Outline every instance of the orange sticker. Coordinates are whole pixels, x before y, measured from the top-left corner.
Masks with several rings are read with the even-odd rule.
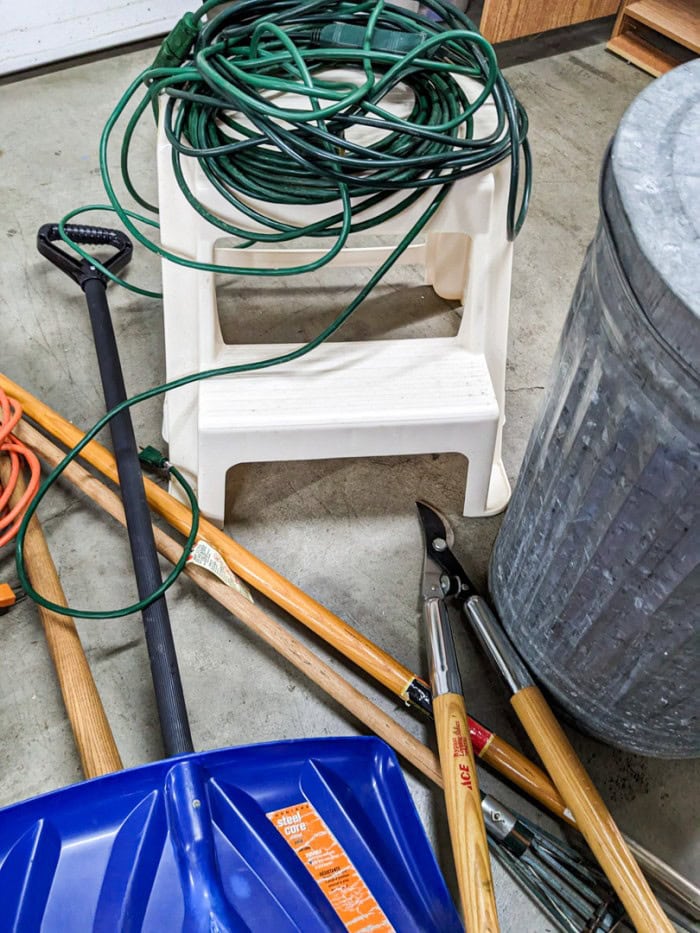
[[[393,928],[350,859],[309,802],[302,803],[266,814],[300,858],[331,904],[346,928],[355,933],[391,933]]]

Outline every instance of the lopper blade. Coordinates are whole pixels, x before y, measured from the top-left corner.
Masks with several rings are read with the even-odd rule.
[[[445,579],[447,586],[443,586],[443,580],[444,574],[440,564],[435,560],[436,552],[433,544],[438,539],[434,537],[427,527],[424,518],[424,510],[430,511],[424,503],[417,502],[424,542],[424,556],[421,583],[421,596],[424,601],[443,598],[450,582]]]
[[[429,503],[423,500],[418,500],[416,503],[425,537],[427,543],[439,538],[444,541],[448,549],[452,548],[454,544],[454,532],[446,516]]]
[[[443,580],[442,592],[444,596],[453,596],[465,600],[476,593],[472,582],[464,569],[451,551],[454,541],[454,533],[448,520],[441,512],[427,502],[420,500],[416,502],[426,545],[426,561],[430,560],[439,567],[443,577],[447,576],[448,581]]]

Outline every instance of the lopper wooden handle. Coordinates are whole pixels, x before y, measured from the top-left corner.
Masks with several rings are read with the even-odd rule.
[[[78,751],[84,776],[88,779],[119,770],[123,767],[106,715],[74,622],[71,618],[53,613],[42,607],[38,608],[50,655],[53,662]],[[65,607],[67,603],[57,572],[41,527],[37,519],[33,518],[28,526],[24,549],[27,572],[32,585],[51,601]],[[20,476],[11,501],[18,500],[26,488]],[[2,461],[0,465],[0,480],[6,483],[9,473],[9,462]]]
[[[555,784],[574,816],[578,827],[626,909],[637,930],[641,933],[673,933],[674,929],[655,897],[600,795],[596,789],[538,687],[533,685],[521,690],[510,699],[512,704]]]
[[[482,813],[475,761],[470,739],[464,698],[457,693],[446,693],[433,698],[433,711],[453,855],[466,929],[470,933],[488,933],[499,930],[486,834]]]

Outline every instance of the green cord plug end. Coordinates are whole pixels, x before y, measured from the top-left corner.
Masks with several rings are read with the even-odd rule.
[[[149,445],[141,449],[139,456],[139,461],[145,468],[153,472],[169,472],[170,468],[170,464],[166,457],[158,450],[154,447]]]
[[[378,28],[373,31],[371,42],[371,50],[401,55],[408,54],[423,43],[430,35],[426,32],[412,32],[397,30],[390,30]],[[317,32],[312,33],[312,44],[341,48],[362,49],[366,34],[366,27],[342,23],[325,25]]]
[[[169,67],[179,67],[188,57],[189,52],[200,28],[192,12],[186,12],[164,39],[154,60],[152,67],[156,68]]]

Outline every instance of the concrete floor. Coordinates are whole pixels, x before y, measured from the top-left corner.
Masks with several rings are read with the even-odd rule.
[[[459,517],[466,465],[456,456],[255,465],[234,470],[230,482],[232,517],[226,529],[241,542],[421,674],[427,671],[417,603],[422,554],[414,501],[422,496],[437,502],[457,524],[457,546],[482,582],[500,518],[468,521]],[[5,372],[79,425],[89,427],[104,409],[82,294],[38,255],[34,243],[37,228],[79,204],[103,201],[96,154],[100,129],[123,87],[153,56],[143,50],[5,84],[0,94],[4,142],[0,161],[2,366]],[[511,480],[515,480],[574,283],[597,218],[597,177],[603,151],[625,108],[650,79],[596,46],[558,50],[547,45],[547,58],[517,63],[506,74],[529,112],[536,173],[532,209],[515,251],[504,458]],[[289,737],[356,733],[359,727],[341,709],[186,582],[177,585],[169,601],[195,744],[198,749]],[[2,621],[0,669],[0,805],[80,780],[79,764],[34,607],[26,601]],[[697,763],[645,760],[610,749],[571,730],[572,739],[622,828],[688,876],[698,875]],[[80,631],[126,767],[162,755],[140,620],[80,624]],[[70,602],[80,607],[121,605],[132,588],[125,542],[113,525],[79,499],[58,490],[40,512]],[[111,303],[129,391],[134,393],[164,379],[160,306],[113,289]],[[511,742],[530,752],[496,675],[461,633],[458,648],[471,711]],[[450,883],[454,886],[442,799],[435,789],[408,768],[408,783]],[[551,928],[518,887],[496,866],[497,895],[503,931],[543,931]],[[432,742],[431,729],[399,709],[398,704],[353,671],[348,677],[422,740]],[[554,829],[554,823],[484,769],[481,785],[541,824]],[[410,326],[435,335],[455,326],[455,312],[428,301],[428,312],[417,310]],[[140,444],[160,442],[160,405],[154,402],[133,413]],[[323,315],[354,283],[326,279],[321,299],[309,313]],[[158,283],[158,262],[139,251],[131,275],[143,282]],[[287,313],[309,305],[312,297],[299,281],[283,293]],[[0,553],[0,580],[13,576],[12,554]],[[410,280],[412,307],[423,308],[418,274]],[[371,327],[371,303],[354,326]],[[385,287],[390,294],[402,280],[398,277]]]

